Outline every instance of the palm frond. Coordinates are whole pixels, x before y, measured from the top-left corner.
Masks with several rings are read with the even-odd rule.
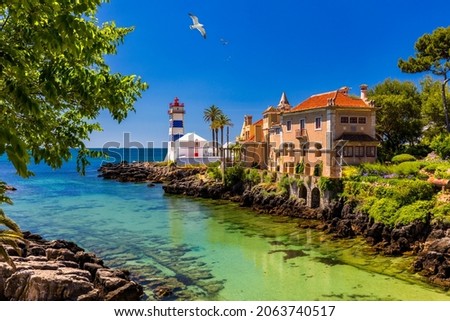
[[[11,258],[8,254],[5,248],[1,245],[0,246],[0,257],[3,257],[8,264],[15,270],[16,270],[16,266]]]
[[[0,225],[3,225],[12,230],[16,232],[21,233],[20,227],[11,219],[7,217],[2,209],[0,209]]]

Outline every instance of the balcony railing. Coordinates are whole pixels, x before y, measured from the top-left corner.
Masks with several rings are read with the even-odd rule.
[[[306,139],[307,137],[307,133],[306,129],[302,128],[304,129],[298,129],[295,131],[295,135],[297,139]]]
[[[283,158],[283,162],[286,163],[294,163],[295,161],[295,157],[293,156],[284,156]]]

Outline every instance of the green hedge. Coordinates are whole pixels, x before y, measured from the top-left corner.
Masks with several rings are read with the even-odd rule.
[[[391,161],[393,162],[391,163],[397,164],[402,163],[408,161],[416,161],[416,158],[413,156],[409,154],[401,154],[394,156]]]

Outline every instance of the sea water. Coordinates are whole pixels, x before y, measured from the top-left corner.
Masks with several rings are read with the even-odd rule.
[[[160,185],[148,188],[146,184],[120,183],[99,178],[97,170],[103,160],[92,160],[92,165],[87,168],[86,176],[80,176],[76,171],[75,161],[70,161],[57,171],[43,165],[31,166],[36,175],[28,179],[19,178],[5,157],[0,157],[0,179],[16,187],[17,191],[7,193],[15,201],[13,206],[3,204],[2,209],[24,229],[40,234],[48,239],[64,239],[76,242],[80,246],[99,255],[109,267],[131,270],[132,274],[144,287],[147,299],[152,299],[152,289],[159,284],[177,287],[178,299],[186,300],[450,300],[447,292],[428,284],[424,278],[411,272],[413,257],[384,257],[373,252],[363,239],[339,240],[315,230],[299,228],[299,219],[261,215],[233,203],[169,195],[165,195]],[[163,150],[145,152],[151,160],[162,160],[164,154]],[[138,151],[129,151],[127,162],[142,154]]]

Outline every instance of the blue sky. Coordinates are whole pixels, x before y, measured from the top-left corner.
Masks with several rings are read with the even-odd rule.
[[[98,15],[100,22],[115,21],[118,26],[135,26],[135,31],[128,35],[116,54],[107,58],[113,72],[140,75],[150,86],[136,105],[136,111],[119,125],[105,113],[98,118],[104,128],[103,132],[93,134],[88,146],[99,147],[110,141],[118,142],[124,147],[124,133],[130,133],[131,141],[139,142],[145,146],[152,141],[157,148],[168,138],[168,105],[177,96],[186,107],[185,132],[194,132],[210,140],[208,124],[203,121],[203,110],[214,104],[220,107],[232,120],[231,138],[239,134],[245,114],[252,114],[254,121],[262,117],[261,112],[270,105],[277,105],[283,90],[294,106],[313,94],[334,90],[343,86],[350,86],[352,94],[359,94],[359,85],[364,83],[372,87],[388,78],[417,81],[425,75],[402,74],[397,66],[397,60],[414,54],[414,42],[425,33],[431,33],[436,27],[449,25],[450,0],[410,0],[406,1],[368,0],[363,1],[347,0],[336,1],[328,0],[238,0],[113,0],[101,6]],[[197,30],[190,30],[190,12],[198,16],[207,30],[207,39],[203,39]]]

